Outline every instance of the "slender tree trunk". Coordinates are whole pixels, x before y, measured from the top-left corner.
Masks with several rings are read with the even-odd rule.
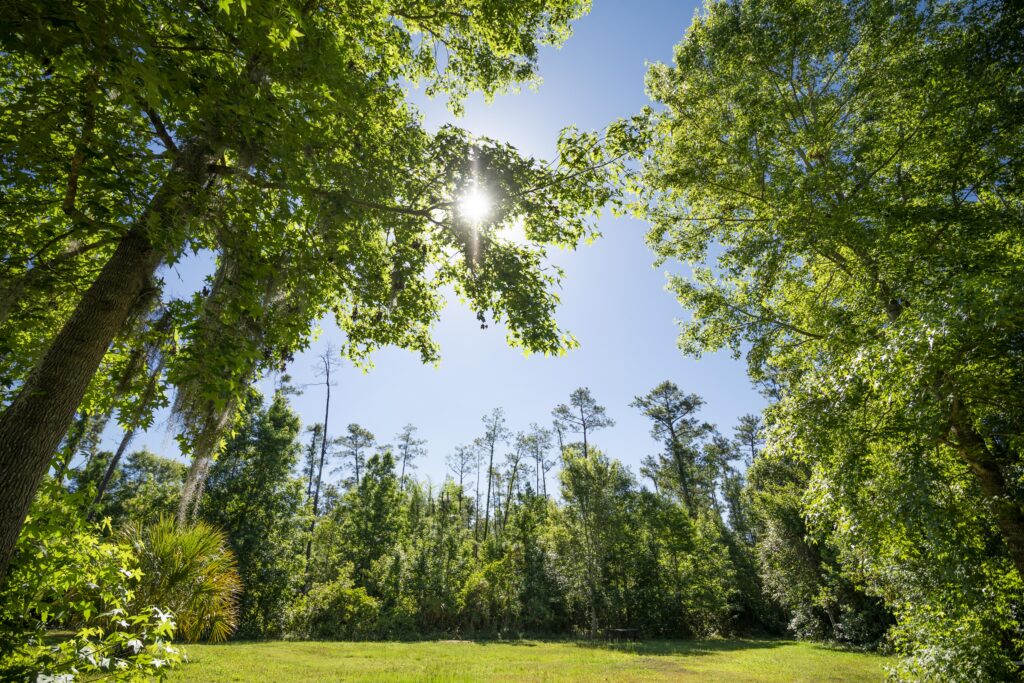
[[[0,582],[4,578],[28,509],[49,465],[52,454],[71,423],[78,407],[109,346],[139,302],[154,285],[153,278],[163,256],[145,233],[152,224],[169,231],[185,232],[180,224],[196,213],[208,173],[208,151],[192,145],[181,150],[168,176],[136,223],[123,237],[114,252],[37,365],[26,379],[18,394],[0,416],[0,486],[5,492],[0,498]]]
[[[139,415],[136,415],[129,427],[125,431],[116,451],[110,462],[100,483],[93,501],[87,518],[92,519],[124,454],[137,432]],[[150,403],[155,395],[158,382],[164,366],[164,359],[162,355],[156,367],[152,372],[140,400],[139,409],[140,413],[145,410],[145,406]]]
[[[953,397],[951,416],[951,433],[955,439],[954,444],[962,458],[972,470],[987,501],[1019,575],[1024,579],[1024,511],[1011,492],[998,458],[993,454],[983,438],[974,428],[959,397]]]
[[[183,485],[176,513],[176,523],[180,526],[186,525],[191,520],[199,498],[202,494],[205,482],[205,477],[212,459],[210,455],[201,452],[193,457]]]
[[[312,543],[318,512],[319,499],[322,480],[322,474],[326,458],[328,438],[327,422],[329,417],[330,393],[330,376],[331,364],[325,355],[324,360],[326,393],[325,408],[319,463],[314,493],[312,517],[310,524],[306,550],[306,585],[310,585],[310,566]],[[358,487],[358,465],[356,474]]]
[[[307,488],[307,499],[313,497],[313,490],[314,474],[316,463],[317,440],[319,437],[319,431],[314,427],[311,437],[309,448],[307,452],[308,475]]]
[[[479,541],[479,523],[480,519],[479,510],[480,486],[480,479],[481,459],[479,452],[477,452],[476,463],[476,481],[474,494],[475,499],[474,514],[475,519],[474,530],[474,539]]]
[[[502,525],[502,530],[506,527],[511,506],[513,489],[516,479],[518,467],[518,461],[516,461],[511,471],[503,518]]]
[[[131,426],[125,431],[117,449],[110,461],[93,499],[87,519],[91,521],[94,517],[94,514],[99,505],[124,454],[134,437],[136,432],[135,426]]]
[[[581,404],[580,410],[581,418],[581,427],[583,439],[584,453],[583,453],[585,458],[589,456],[588,444],[587,429],[586,419],[584,415],[583,409]]]
[[[305,554],[306,566],[306,585],[307,591],[311,581],[310,566],[311,558],[312,540],[318,512],[319,497],[326,452],[322,447],[318,470],[314,486],[313,509],[312,517],[309,528]]]
[[[543,455],[538,448],[535,452],[535,465],[536,469],[535,473],[536,477],[536,492],[540,494],[542,485],[540,480],[544,477],[543,468]]]
[[[492,444],[489,451],[489,460],[487,484],[487,489],[485,509],[484,520],[484,532],[483,537],[485,541],[488,535],[491,494],[493,476],[493,467],[494,445]]]

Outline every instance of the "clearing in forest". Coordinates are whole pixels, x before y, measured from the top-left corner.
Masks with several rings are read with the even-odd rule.
[[[659,641],[619,644],[523,641],[499,642],[476,641],[386,642],[362,643],[340,642],[275,642],[188,646],[189,662],[171,674],[170,682],[201,680],[211,683],[231,681],[319,682],[338,681],[699,681],[706,683],[725,681],[732,683],[811,682],[857,683],[883,680],[889,659],[885,656],[840,650],[814,644],[775,640],[725,640],[721,641]]]

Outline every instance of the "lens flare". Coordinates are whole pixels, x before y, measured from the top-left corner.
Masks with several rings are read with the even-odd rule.
[[[458,209],[461,216],[468,221],[475,224],[480,222],[488,216],[491,210],[491,202],[489,196],[482,190],[478,187],[474,186],[465,193],[458,201]]]

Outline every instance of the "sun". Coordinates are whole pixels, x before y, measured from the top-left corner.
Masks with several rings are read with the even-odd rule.
[[[468,221],[474,224],[478,223],[485,219],[490,213],[492,206],[490,198],[485,191],[476,186],[472,186],[458,201],[458,210],[461,216]]]

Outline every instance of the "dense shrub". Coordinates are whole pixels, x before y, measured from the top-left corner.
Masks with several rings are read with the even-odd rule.
[[[331,582],[314,585],[310,591],[293,604],[289,614],[289,634],[294,637],[321,640],[365,640],[375,637],[378,631],[380,615],[380,607],[378,601],[367,594],[363,587],[354,587],[347,574]]]
[[[81,512],[85,496],[66,494],[55,482],[48,481],[41,489],[19,538],[16,554],[0,596],[0,679],[12,681],[73,680],[72,676],[119,681],[158,678],[181,658],[179,651],[169,643],[176,627],[171,612],[143,599],[137,592],[143,575],[132,547],[110,532],[109,524],[88,523]],[[57,641],[46,636],[53,629],[71,633]]]

